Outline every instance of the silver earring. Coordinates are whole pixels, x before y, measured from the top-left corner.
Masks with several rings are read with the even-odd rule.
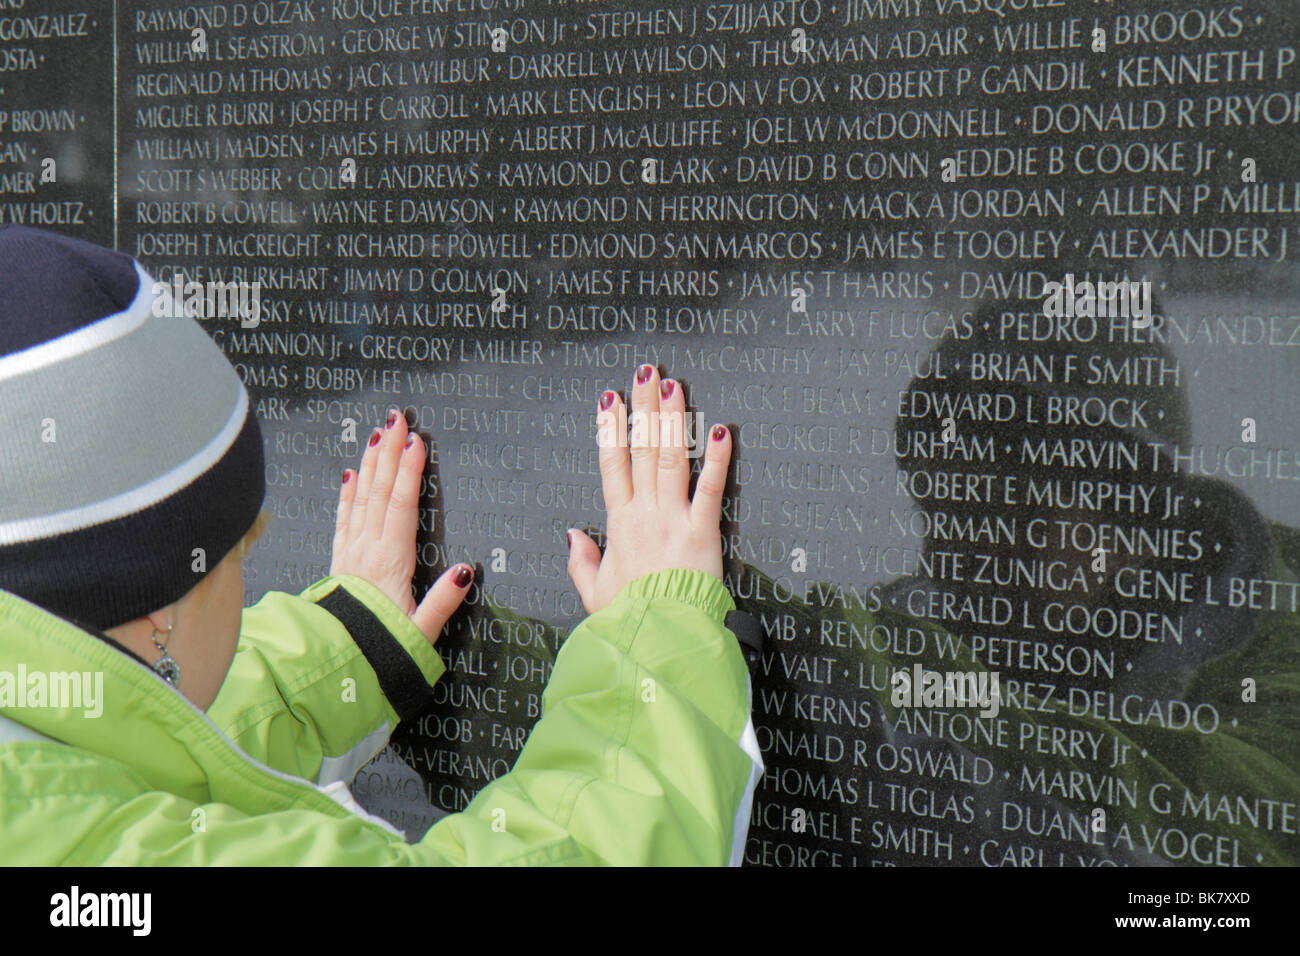
[[[160,644],[156,638],[159,631],[156,627],[150,639],[162,654],[151,668],[167,682],[173,686],[178,686],[180,673],[179,663],[169,654],[165,644]],[[169,625],[166,632],[169,641],[173,626]]]

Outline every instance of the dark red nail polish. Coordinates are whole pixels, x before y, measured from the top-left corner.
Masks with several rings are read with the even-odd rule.
[[[566,534],[567,545],[570,551],[572,550],[573,544],[573,532],[569,530]]]
[[[415,437],[415,432],[409,432],[405,443],[404,447],[408,449],[412,447],[414,443]]]
[[[350,469],[347,469],[343,472],[342,481],[343,484],[347,484],[351,479],[352,475],[352,471]]]
[[[390,409],[388,413],[386,428],[392,428],[396,421],[398,416],[398,411],[395,409]]]
[[[650,364],[641,365],[636,374],[636,380],[637,384],[644,384],[649,381],[653,373],[653,369]]]
[[[665,379],[661,381],[660,390],[662,399],[666,399],[670,398],[675,388],[675,381],[671,379]]]
[[[376,428],[372,433],[368,443],[370,447],[377,445],[381,439],[381,432]]]
[[[608,390],[602,393],[599,404],[601,411],[606,411],[611,407],[615,398],[615,392]]]
[[[711,437],[713,441],[721,441],[727,436],[727,429],[722,425],[715,425],[711,432]]]
[[[471,569],[463,565],[456,573],[454,578],[454,582],[456,586],[462,589],[468,588],[473,579],[473,573]]]

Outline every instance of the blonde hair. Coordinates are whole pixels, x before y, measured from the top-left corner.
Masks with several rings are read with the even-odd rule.
[[[240,559],[244,558],[265,533],[271,522],[273,516],[270,511],[262,510],[259,514],[250,528],[236,546]]]
[[[264,510],[259,514],[250,528],[240,540],[223,559],[223,564],[231,560],[232,555],[238,561],[242,561],[263,535],[270,524],[273,516],[271,512]],[[206,572],[186,596],[200,594],[210,587],[216,575]]]

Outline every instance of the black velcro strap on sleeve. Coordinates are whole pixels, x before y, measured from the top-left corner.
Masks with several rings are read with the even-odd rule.
[[[759,621],[750,613],[739,610],[734,610],[727,613],[723,624],[735,634],[747,663],[752,668],[758,661],[763,650],[765,636]]]
[[[383,694],[403,721],[418,717],[430,701],[433,691],[423,673],[408,652],[384,626],[372,611],[340,585],[315,603],[335,616],[348,632],[376,674]]]

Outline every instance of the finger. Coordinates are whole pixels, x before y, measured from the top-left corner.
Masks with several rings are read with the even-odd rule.
[[[697,482],[691,508],[691,519],[699,527],[715,530],[720,526],[722,502],[731,452],[731,433],[725,426],[718,424],[711,428],[706,445],[705,460]]]
[[[624,506],[631,500],[633,492],[630,466],[626,444],[626,409],[618,395],[612,391],[607,391],[602,394],[597,415],[599,465],[606,511],[610,512]]]
[[[464,601],[474,577],[473,568],[466,564],[458,564],[447,570],[436,580],[411,616],[412,621],[431,643],[435,644],[447,622]]]
[[[658,459],[658,430],[657,415],[659,407],[659,383],[657,371],[652,365],[642,365],[637,370],[632,396],[632,426],[629,446],[633,488],[634,494],[647,495],[652,502],[656,494]]]
[[[670,378],[661,380],[660,387],[657,493],[659,504],[680,509],[688,505],[687,495],[690,475],[689,461],[686,454],[685,405],[683,390],[679,383]]]
[[[395,545],[409,548],[413,548],[418,525],[418,507],[425,460],[424,443],[414,431],[408,431],[398,458],[398,465],[382,528],[383,537]]]
[[[570,554],[567,570],[578,594],[588,612],[592,613],[595,584],[601,558],[601,553],[599,548],[586,533],[578,529],[569,529],[568,534]]]
[[[335,549],[343,546],[348,540],[347,533],[357,485],[355,472],[351,469],[345,469],[343,473],[338,506],[336,516],[336,526],[333,540]]]
[[[368,493],[366,530],[376,538],[380,535],[389,510],[389,502],[408,430],[404,415],[396,409],[390,409],[379,447],[373,478]]]
[[[376,427],[369,437],[355,481],[354,499],[349,520],[349,537],[355,539],[364,528],[369,501],[369,490],[372,484],[382,438],[382,430]]]

